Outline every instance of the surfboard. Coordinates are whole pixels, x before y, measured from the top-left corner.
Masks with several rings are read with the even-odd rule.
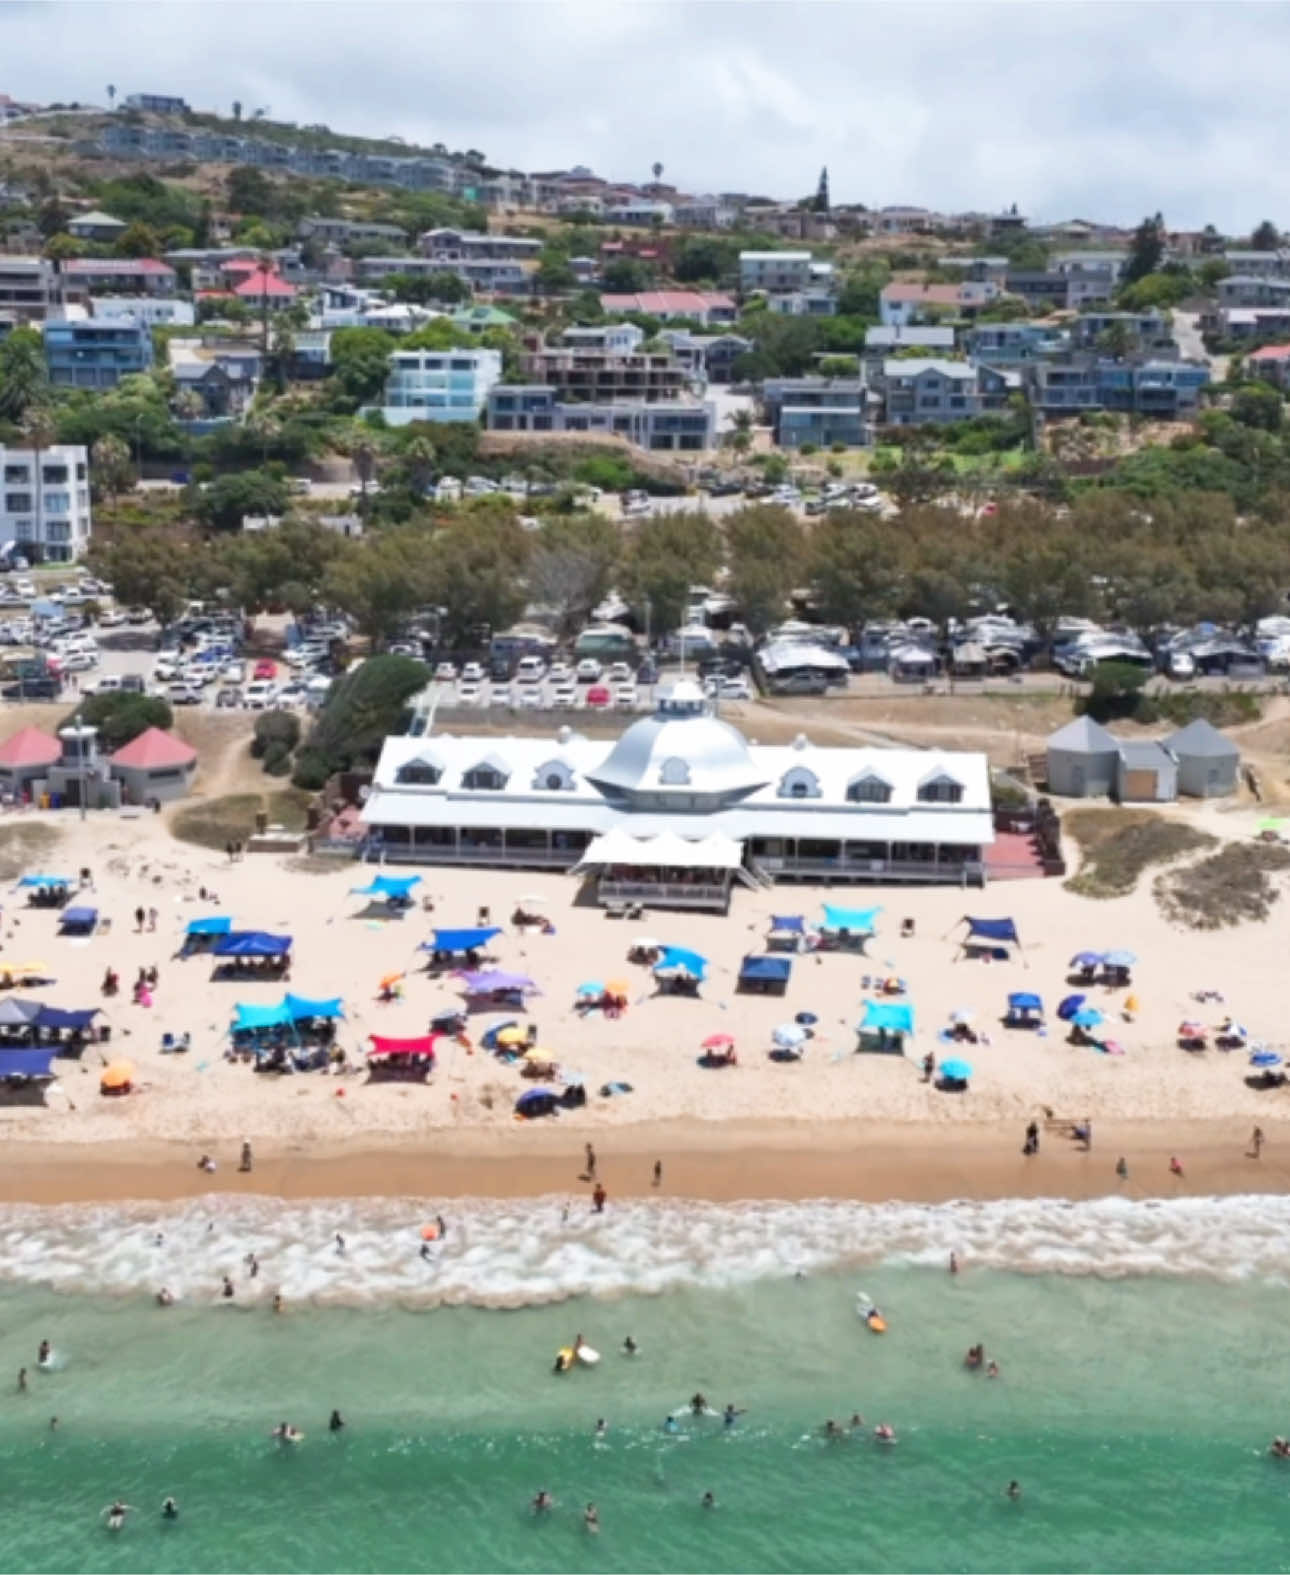
[[[574,1361],[574,1352],[572,1346],[566,1346],[558,1350],[557,1357],[562,1362],[562,1371],[568,1371]]]
[[[577,1355],[579,1361],[589,1366],[595,1366],[600,1360],[600,1353],[584,1343],[578,1348]]]

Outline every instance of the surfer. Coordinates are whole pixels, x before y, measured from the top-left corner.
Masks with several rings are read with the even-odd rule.
[[[584,1514],[584,1525],[589,1534],[598,1534],[600,1529],[600,1523],[597,1509],[594,1503],[588,1502]]]
[[[701,1507],[706,1510],[715,1509],[716,1505],[715,1497],[710,1489],[703,1494],[701,1501]]]
[[[162,1520],[173,1521],[178,1519],[179,1511],[176,1501],[172,1496],[166,1496],[161,1507]]]
[[[335,1238],[336,1251],[338,1255],[344,1255],[346,1248],[345,1240],[342,1234],[337,1231]]]
[[[691,1413],[697,1416],[702,1415],[708,1410],[708,1403],[705,1396],[700,1392],[696,1392],[691,1398],[690,1405]]]
[[[633,1337],[629,1334],[624,1340],[622,1349],[625,1356],[635,1356],[638,1350],[638,1346]]]
[[[553,1506],[553,1500],[547,1490],[541,1488],[532,1500],[532,1509],[535,1514],[542,1514],[549,1511]]]
[[[952,1276],[958,1274],[959,1270],[959,1265],[956,1253],[952,1250],[949,1257],[949,1272]]]
[[[101,1511],[101,1516],[106,1516],[107,1530],[114,1532],[120,1531],[123,1527],[127,1515],[133,1508],[118,1499]]]
[[[156,1295],[156,1301],[159,1306],[164,1308],[172,1306],[174,1301],[174,1297],[167,1287],[163,1286]]]
[[[345,1424],[338,1409],[333,1409],[329,1421],[329,1431],[334,1433],[339,1431],[344,1428]]]
[[[603,1418],[599,1418],[596,1423],[594,1433],[597,1441],[602,1441],[606,1438],[607,1432],[607,1421]]]
[[[52,1352],[52,1348],[50,1343],[47,1339],[43,1339],[40,1343],[38,1349],[38,1365],[45,1368],[49,1365]]]
[[[1020,1499],[1022,1490],[1019,1481],[1012,1479],[1007,1486],[1006,1493],[1009,1498],[1014,1501]]]

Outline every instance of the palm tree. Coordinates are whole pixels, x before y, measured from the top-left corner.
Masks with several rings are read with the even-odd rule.
[[[51,410],[48,406],[32,405],[24,414],[20,423],[20,430],[23,446],[33,451],[35,475],[35,542],[40,548],[39,557],[44,555],[42,453],[52,446],[57,436],[57,427]]]
[[[117,90],[114,84],[108,84],[106,90],[109,101],[110,109],[114,108],[114,104]]]
[[[437,457],[433,444],[424,436],[417,436],[410,439],[403,451],[403,459],[407,474],[418,497],[424,494],[434,473]]]
[[[364,438],[359,440],[353,450],[353,461],[360,480],[360,509],[365,512],[368,487],[373,478],[375,466],[375,450],[371,442]]]
[[[652,170],[653,178],[656,183],[659,181],[664,169],[664,165],[660,162],[655,162],[652,166]]]

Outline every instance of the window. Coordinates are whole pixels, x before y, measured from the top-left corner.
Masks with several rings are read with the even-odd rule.
[[[890,802],[892,790],[890,784],[875,774],[868,773],[851,781],[847,788],[847,799],[852,802],[863,802],[886,803]]]
[[[422,785],[434,785],[438,783],[442,774],[441,768],[423,759],[414,759],[403,766],[396,772],[396,781],[401,784]]]
[[[574,785],[572,771],[564,761],[557,758],[548,761],[539,766],[534,776],[534,787],[550,791],[571,791]]]
[[[6,484],[28,484],[31,478],[29,466],[22,464],[12,464],[4,466],[4,480]]]
[[[961,784],[942,773],[920,785],[917,796],[920,802],[960,803],[963,796],[963,788]]]
[[[821,792],[818,779],[814,773],[804,767],[794,767],[787,771],[781,780],[778,792],[779,796],[796,799],[815,798],[819,797]]]
[[[469,790],[500,791],[505,787],[509,776],[490,762],[482,762],[463,774],[462,783],[463,787]]]
[[[670,757],[663,762],[660,771],[660,782],[666,785],[684,785],[690,782],[690,773],[688,763],[680,757]]]
[[[30,511],[33,506],[31,493],[10,493],[5,496],[5,510],[9,513]]]

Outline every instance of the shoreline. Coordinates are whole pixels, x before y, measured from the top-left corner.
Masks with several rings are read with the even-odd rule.
[[[132,1201],[173,1202],[201,1196],[267,1196],[291,1200],[340,1198],[529,1199],[559,1195],[589,1199],[591,1185],[583,1176],[583,1144],[590,1138],[610,1201],[643,1198],[720,1202],[823,1199],[922,1204],[1045,1197],[1081,1200],[1113,1195],[1135,1200],[1290,1191],[1290,1127],[1268,1120],[1262,1157],[1249,1157],[1250,1123],[1228,1121],[1096,1122],[1091,1151],[1054,1132],[1043,1132],[1039,1155],[1023,1157],[1019,1125],[772,1121],[658,1122],[595,1130],[546,1126],[523,1132],[522,1144],[501,1152],[497,1132],[458,1130],[420,1142],[362,1137],[336,1144],[255,1143],[254,1171],[238,1172],[238,1145],[209,1145],[219,1169],[213,1175],[198,1169],[194,1144],[130,1141],[76,1144],[9,1141],[0,1150],[0,1200],[13,1204],[70,1205]],[[1169,1173],[1169,1159],[1176,1153],[1185,1169],[1181,1179]],[[664,1165],[661,1188],[651,1185],[654,1161]],[[1119,1156],[1129,1164],[1127,1181],[1115,1175]]]

